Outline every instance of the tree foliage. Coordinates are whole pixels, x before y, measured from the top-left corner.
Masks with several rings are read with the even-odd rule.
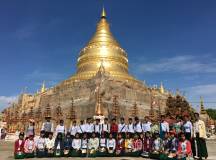
[[[207,113],[212,119],[216,120],[216,109],[208,108],[210,109],[206,109]]]
[[[166,113],[172,115],[178,115],[183,116],[181,115],[187,114],[192,116],[193,115],[193,111],[188,102],[184,97],[179,95],[173,96],[170,95],[167,100],[166,102],[167,110],[166,108]]]

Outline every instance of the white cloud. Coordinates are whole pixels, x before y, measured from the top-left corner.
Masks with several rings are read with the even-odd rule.
[[[205,105],[207,107],[212,107],[216,108],[216,84],[206,84],[204,85],[199,85],[186,88],[185,89],[186,94],[190,102],[196,107],[198,104],[199,106],[200,97],[201,95],[204,99]]]
[[[17,96],[0,96],[0,110],[4,109],[3,108],[8,106],[9,104],[17,101]]]
[[[200,96],[209,95],[215,95],[216,98],[216,84],[207,84],[205,85],[199,85],[188,88],[190,89],[189,91],[193,93],[195,95],[202,95]]]
[[[177,56],[169,58],[164,58],[157,60],[153,62],[144,62],[141,64],[137,66],[138,70],[138,72],[142,73],[149,72],[157,73],[162,72],[184,73],[216,73],[216,59],[207,56],[199,57],[188,55],[183,55],[181,56]]]

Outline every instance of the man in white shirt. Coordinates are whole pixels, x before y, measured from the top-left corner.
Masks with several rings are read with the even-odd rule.
[[[120,119],[120,124],[118,124],[118,133],[122,133],[121,134],[124,139],[126,137],[127,127],[124,121],[124,119],[122,116]]]
[[[151,130],[151,126],[152,124],[148,116],[146,116],[143,124],[142,125],[142,129],[144,133],[152,131]]]
[[[48,138],[49,134],[49,133],[53,133],[54,131],[54,126],[52,122],[51,121],[51,116],[46,116],[45,119],[46,120],[42,125],[41,130],[42,132],[42,130],[45,131],[45,137]]]
[[[96,119],[96,123],[94,125],[94,132],[97,138],[99,138],[101,133],[101,128],[100,119]]]
[[[142,132],[142,126],[140,121],[138,117],[135,117],[134,120],[135,120],[134,129],[135,133],[140,136],[140,135]]]
[[[76,125],[76,121],[75,119],[72,123],[71,127],[70,127],[69,131],[71,135],[72,140],[74,137],[75,139],[75,134],[76,134],[78,130],[78,126]]]
[[[87,123],[85,125],[85,132],[87,133],[87,137],[90,138],[91,138],[91,136],[94,130],[94,126],[91,122],[91,118],[87,118]]]
[[[194,116],[195,116],[194,131],[194,147],[192,148],[193,152],[193,156],[197,159],[202,159],[203,156],[206,160],[208,156],[208,153],[206,145],[206,141],[205,139],[207,138],[206,133],[206,127],[204,121],[200,120],[199,113],[195,113]]]
[[[163,139],[164,139],[165,132],[166,133],[170,132],[169,131],[169,125],[167,121],[165,119],[165,115],[161,115],[160,131],[160,138]]]
[[[83,120],[81,120],[79,125],[77,127],[77,133],[78,133],[80,138],[82,138],[84,133],[86,132],[85,129],[85,124]]]
[[[104,124],[101,124],[101,134],[104,134],[105,138],[108,138],[109,137],[110,129],[110,124],[108,122],[108,118],[105,118],[104,120]]]
[[[130,138],[132,138],[134,134],[134,126],[132,118],[129,118],[128,120],[127,131],[128,135],[129,133]]]

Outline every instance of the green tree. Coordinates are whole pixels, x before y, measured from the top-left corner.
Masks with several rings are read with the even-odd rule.
[[[210,109],[206,109],[207,113],[212,119],[216,120],[216,109],[208,108]]]

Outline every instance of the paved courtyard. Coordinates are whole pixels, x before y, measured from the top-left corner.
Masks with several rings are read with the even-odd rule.
[[[0,141],[0,160],[12,160],[13,158],[13,143],[11,142]],[[216,140],[208,140],[207,144],[208,148],[209,156],[208,160],[216,160]],[[101,158],[97,157],[99,158],[85,158],[84,159],[88,159],[88,160],[92,159],[97,160],[109,160],[113,159],[118,160],[144,160],[144,158],[140,158],[120,157],[110,158],[106,157]],[[53,159],[68,159],[79,160],[83,159],[83,158],[52,158]],[[50,158],[40,158],[40,160],[45,159],[47,159],[45,160],[52,159]],[[34,158],[34,160],[36,160],[39,158]]]

